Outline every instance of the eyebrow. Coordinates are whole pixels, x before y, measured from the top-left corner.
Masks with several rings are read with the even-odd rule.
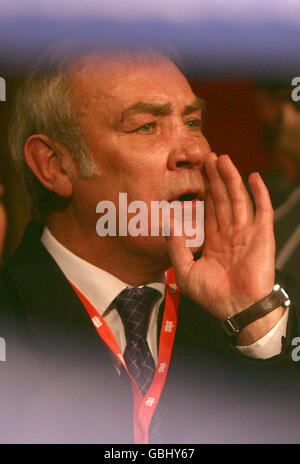
[[[169,103],[165,104],[161,104],[149,103],[140,101],[132,105],[125,110],[123,112],[121,121],[123,122],[126,117],[136,114],[146,113],[151,114],[155,116],[162,115],[167,115],[171,114],[172,109],[171,108],[171,104]]]
[[[205,101],[202,99],[198,97],[194,100],[194,102],[189,105],[187,105],[184,109],[182,113],[183,116],[186,115],[190,114],[196,111],[200,110],[204,111],[206,107]]]
[[[162,104],[150,103],[140,101],[132,105],[122,112],[121,123],[129,116],[146,113],[155,116],[166,116],[172,114],[172,106],[170,103]],[[187,115],[199,110],[205,110],[205,102],[201,98],[197,98],[189,105],[185,106],[184,111],[183,109],[182,116]]]

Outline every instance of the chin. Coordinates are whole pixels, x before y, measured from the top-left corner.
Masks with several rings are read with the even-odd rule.
[[[135,237],[129,237],[128,235],[126,242],[126,247],[132,251],[136,254],[145,257],[145,262],[148,262],[150,260],[154,260],[157,264],[157,265],[163,269],[167,269],[172,265],[169,257],[168,252],[167,241],[165,237],[150,237],[152,236],[145,237],[141,236]]]

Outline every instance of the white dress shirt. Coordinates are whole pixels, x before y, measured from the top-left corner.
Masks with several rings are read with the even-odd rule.
[[[48,228],[45,228],[42,235],[41,241],[58,265],[68,280],[74,284],[96,309],[108,325],[116,340],[123,354],[126,346],[126,340],[124,326],[117,310],[112,304],[113,300],[126,288],[131,286],[105,271],[89,263],[71,252],[57,241],[51,233]],[[156,302],[151,312],[147,334],[147,341],[152,355],[156,364],[158,355],[157,350],[157,320],[159,307],[165,295],[165,284],[162,282],[156,282],[147,285],[156,289],[161,293],[161,297]]]
[[[114,336],[123,354],[126,346],[126,339],[123,324],[118,312],[112,303],[121,291],[130,286],[116,277],[101,269],[87,262],[70,251],[56,240],[47,227],[45,228],[42,235],[41,241],[58,265],[68,280],[74,284],[84,295],[96,309],[108,325]],[[281,337],[286,335],[286,330],[288,315],[288,309],[283,316],[273,329],[268,332],[265,336],[251,345],[247,346],[237,347],[242,353],[250,357],[266,359],[281,353]],[[157,320],[159,307],[165,295],[165,284],[162,282],[155,282],[147,285],[158,290],[162,296],[155,304],[151,313],[149,323],[147,334],[147,341],[155,363],[157,363]]]

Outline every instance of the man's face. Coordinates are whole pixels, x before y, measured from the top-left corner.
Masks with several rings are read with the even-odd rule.
[[[96,213],[96,204],[103,199],[113,201],[118,208],[119,192],[127,192],[128,203],[137,200],[142,200],[148,205],[149,211],[151,201],[174,201],[186,193],[195,194],[197,198],[203,199],[205,195],[205,185],[203,173],[203,163],[210,150],[209,145],[201,131],[201,114],[202,102],[193,93],[186,79],[174,64],[163,58],[155,63],[116,62],[112,61],[100,64],[89,62],[73,75],[73,90],[80,99],[80,125],[99,173],[91,179],[76,179],[74,186],[74,199],[85,223],[96,229],[96,220],[100,217]],[[142,252],[166,253],[165,237],[128,237],[117,238],[124,241],[124,246],[136,248]]]

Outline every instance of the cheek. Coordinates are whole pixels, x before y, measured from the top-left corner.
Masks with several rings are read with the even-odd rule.
[[[134,135],[124,138],[124,144],[119,142],[116,146],[120,154],[120,159],[127,160],[129,165],[133,165],[137,167],[148,168],[152,170],[157,166],[166,165],[168,154],[168,141],[161,136],[155,134],[151,135]]]
[[[94,158],[98,167],[100,172],[99,179],[101,186],[102,192],[110,196],[119,192],[127,192],[130,196],[132,200],[138,199],[159,198],[159,192],[162,188],[163,180],[165,176],[167,163],[167,151],[165,145],[159,141],[154,141],[152,137],[144,137],[140,139],[135,137],[131,138],[126,136],[119,136],[106,140],[104,139],[100,149]]]
[[[146,147],[144,143],[142,149],[138,150],[135,142],[127,151],[118,154],[118,165],[119,173],[134,181],[136,183],[143,182],[143,187],[146,188],[147,186],[146,182],[152,182],[162,178],[166,170],[167,162],[167,158],[166,151],[157,145],[149,144]]]

